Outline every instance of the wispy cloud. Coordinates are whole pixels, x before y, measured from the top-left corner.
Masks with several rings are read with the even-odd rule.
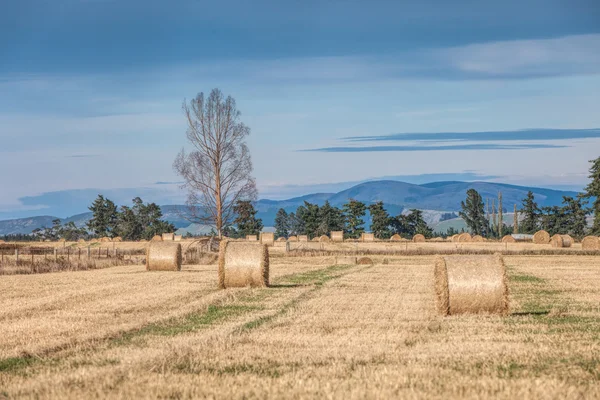
[[[73,154],[75,155],[70,155],[64,156],[67,158],[92,158],[99,157],[99,155],[95,154]]]
[[[569,146],[545,144],[516,144],[512,145],[496,144],[467,144],[463,145],[435,146],[422,146],[418,145],[412,146],[374,146],[352,147],[348,146],[344,147],[331,147],[301,150],[308,152],[330,152],[334,153],[351,152],[404,152],[427,151],[446,151],[469,150],[515,150],[538,149],[543,149],[564,148]]]

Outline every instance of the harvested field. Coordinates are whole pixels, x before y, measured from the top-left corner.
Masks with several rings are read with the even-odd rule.
[[[600,396],[598,332],[600,328],[600,257],[583,255],[580,250],[572,255],[505,255],[511,308],[509,315],[462,315],[442,317],[437,314],[433,281],[434,255],[368,255],[374,264],[352,263],[337,265],[335,256],[295,257],[284,252],[272,254],[270,263],[271,287],[217,290],[217,265],[184,265],[181,272],[146,272],[143,265],[113,267],[100,270],[0,277],[3,306],[0,328],[0,398],[193,398],[524,398],[595,398]],[[496,243],[500,246],[544,247],[540,245]],[[436,243],[438,247],[463,245],[456,243]],[[431,243],[407,243],[415,247]],[[482,246],[489,243],[467,243]]]

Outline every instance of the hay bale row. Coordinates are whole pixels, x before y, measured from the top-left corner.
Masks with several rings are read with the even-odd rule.
[[[422,243],[426,241],[426,239],[424,235],[420,234],[416,234],[415,236],[414,234],[412,241],[416,243]]]
[[[585,250],[600,250],[600,237],[592,236],[586,236],[582,241],[582,249]]]
[[[467,313],[488,313],[506,315],[509,310],[508,290],[505,265],[501,256],[497,254],[491,256],[457,256],[437,257],[435,261],[434,278],[438,310],[443,316]]]
[[[100,240],[100,242],[104,243],[108,242],[112,242],[112,239],[109,237],[102,237]]]
[[[228,240],[223,240],[220,245],[218,274],[219,288],[240,287],[265,287],[269,285],[269,253],[267,244],[244,242],[240,242]]]
[[[476,235],[472,237],[472,242],[483,242],[486,240],[480,235]]]
[[[343,242],[344,240],[344,238],[343,231],[333,231],[330,233],[331,237],[331,241],[336,242]]]
[[[467,242],[472,242],[472,238],[470,234],[467,232],[466,232],[459,234],[456,241],[460,243]]]
[[[147,247],[146,254],[146,269],[149,271],[180,271],[182,263],[182,249],[180,244],[165,242],[157,242],[152,243]]]
[[[538,244],[549,244],[551,239],[549,233],[544,230],[539,230],[541,231],[538,231],[534,234],[532,239],[533,243]]]
[[[568,235],[561,235],[557,234],[553,236],[552,236],[551,240],[550,244],[551,242],[552,247],[559,248],[564,248],[571,247],[573,243],[573,239]]]

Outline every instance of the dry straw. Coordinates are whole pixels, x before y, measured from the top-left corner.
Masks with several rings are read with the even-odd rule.
[[[374,242],[375,240],[374,234],[372,233],[362,233],[361,237],[361,241],[364,242]]]
[[[414,235],[412,240],[413,242],[417,242],[421,243],[426,241],[425,236],[421,234],[417,234],[415,235]]]
[[[491,256],[482,256],[481,255],[436,257],[434,279],[438,310],[443,316],[468,313],[490,313],[504,315],[508,314],[509,308],[508,291],[505,265],[499,253]]]
[[[262,232],[260,235],[260,240],[262,244],[265,244],[269,246],[273,246],[275,241],[274,234],[273,232]]]
[[[396,234],[395,233],[392,237],[391,235],[390,241],[394,242],[395,241],[402,241],[402,237],[400,235]]]
[[[266,287],[269,283],[269,255],[268,246],[258,243],[240,242],[228,240],[223,240],[220,245],[218,277],[219,283],[219,288],[240,287]]]
[[[174,237],[174,241],[178,242],[182,241],[183,237],[182,235],[175,235]]]
[[[258,241],[257,235],[247,235],[246,237],[246,241],[250,241],[253,242]]]
[[[111,241],[116,242],[121,242],[123,241],[121,237],[116,237]]]
[[[511,235],[505,235],[501,240],[502,243],[516,243],[516,239]]]
[[[149,271],[180,271],[182,263],[182,251],[181,244],[160,241],[152,243],[147,247],[146,256],[146,269]]]
[[[600,238],[595,236],[587,236],[581,242],[583,251],[584,250],[600,250]]]
[[[457,238],[457,242],[461,243],[464,242],[472,242],[472,238],[470,234],[467,232],[460,234]]]
[[[486,240],[480,235],[476,235],[472,237],[472,242],[483,242]]]
[[[288,241],[293,242],[297,242],[298,240],[297,236],[290,236],[288,239]]]
[[[451,239],[452,242],[458,242],[458,239],[460,235],[458,234],[454,234],[456,235],[452,235],[450,239]]]
[[[552,235],[551,242],[552,247],[559,248],[564,248],[571,247],[573,243],[573,242],[572,238],[568,235],[561,235],[557,234],[553,236]]]
[[[536,232],[533,236],[533,243],[538,244],[549,244],[551,239],[550,235],[547,231],[543,230],[541,230]]]
[[[357,262],[357,258],[352,256],[338,256],[337,258],[336,256],[335,263],[337,265],[355,265]]]
[[[80,244],[85,244],[86,243],[85,239],[79,239],[78,242]]]
[[[343,231],[332,231],[331,234],[331,241],[336,242],[343,242],[344,240]]]
[[[308,241],[308,236],[306,235],[299,235],[298,237],[298,241],[301,242],[308,242],[309,240]]]
[[[100,242],[110,242],[112,241],[111,238],[107,237],[104,237],[100,239]]]
[[[323,235],[318,238],[319,243],[320,242],[324,242],[325,243],[330,242],[330,238],[328,236],[324,235]]]
[[[162,236],[158,235],[154,235],[156,236],[153,236],[151,240],[152,242],[163,241],[163,240]]]
[[[374,264],[372,259],[368,257],[362,257],[358,259],[357,262],[358,265],[372,265]]]
[[[163,233],[162,236],[162,240],[165,241],[174,241],[174,233]]]

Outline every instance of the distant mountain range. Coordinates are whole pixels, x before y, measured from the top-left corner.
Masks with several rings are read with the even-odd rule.
[[[472,188],[478,191],[484,199],[496,199],[499,191],[503,193],[503,205],[506,211],[512,211],[514,203],[519,206],[528,191],[532,191],[539,206],[561,205],[563,196],[577,196],[576,192],[510,185],[508,184],[485,182],[436,182],[420,185],[390,180],[384,180],[362,183],[337,193],[316,193],[285,200],[259,200],[256,204],[257,211],[265,226],[273,226],[276,212],[281,208],[293,213],[305,201],[321,205],[328,201],[334,206],[340,207],[351,198],[369,204],[379,201],[383,201],[388,212],[394,216],[413,208],[425,210],[426,219],[431,226],[435,226],[444,213],[460,211],[460,202],[465,199],[467,190]],[[0,221],[0,235],[20,233],[28,233],[43,226],[50,227],[55,216],[37,216],[35,217]],[[171,222],[178,228],[189,228],[190,222],[185,219],[186,207],[181,205],[165,205],[161,207],[165,219]],[[93,216],[89,212],[62,219],[63,223],[74,221],[77,226],[83,226]],[[206,230],[205,226],[197,229],[187,229],[193,231]]]

